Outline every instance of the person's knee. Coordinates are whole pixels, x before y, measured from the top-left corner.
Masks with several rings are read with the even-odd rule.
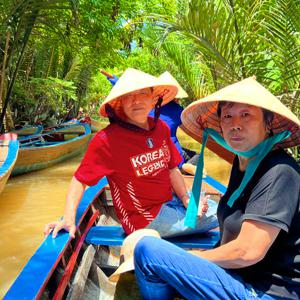
[[[134,252],[134,258],[136,263],[138,263],[142,262],[146,259],[148,259],[152,257],[150,256],[156,252],[155,248],[156,249],[159,247],[157,245],[161,239],[149,236],[145,236],[147,237],[144,237],[139,241],[135,247]]]

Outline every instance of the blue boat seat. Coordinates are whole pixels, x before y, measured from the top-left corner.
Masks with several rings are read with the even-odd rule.
[[[123,242],[126,237],[126,235],[122,227],[118,226],[93,226],[89,231],[86,237],[85,241],[90,244],[96,245],[111,246],[122,246]],[[166,238],[164,239],[182,248],[205,249],[210,249],[214,247],[218,242],[220,238],[220,234],[219,231],[210,231],[203,234],[181,236]]]

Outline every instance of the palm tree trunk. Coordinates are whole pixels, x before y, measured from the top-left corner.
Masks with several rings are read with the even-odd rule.
[[[30,21],[25,31],[22,42],[22,48],[19,55],[16,66],[14,70],[12,78],[9,84],[7,93],[5,99],[0,117],[0,133],[4,132],[4,126],[3,122],[6,111],[12,92],[13,87],[16,80],[17,74],[25,52],[25,49],[27,45],[29,38],[35,23],[35,21],[38,15],[39,11],[39,9],[34,9],[31,14],[31,16],[29,19]]]
[[[54,55],[54,45],[51,50],[50,57],[46,73],[45,78],[46,78],[50,75],[50,71],[52,66]]]
[[[14,127],[14,122],[12,116],[11,110],[9,106],[10,105],[8,105],[5,116],[5,127],[6,131],[9,131],[13,129]]]
[[[1,77],[0,86],[0,108],[2,108],[3,98],[4,87],[5,77],[6,64],[8,55],[8,51],[10,38],[10,33],[11,32],[7,31],[6,36],[6,40],[4,53],[4,57],[2,67]]]
[[[4,92],[5,89],[4,89],[7,63],[8,53],[10,38],[10,31],[7,31],[6,34],[6,40],[2,68],[0,84],[0,109],[2,109],[3,103],[3,99],[5,95]],[[9,112],[5,114],[5,128],[9,130],[14,126],[10,110],[7,111]]]

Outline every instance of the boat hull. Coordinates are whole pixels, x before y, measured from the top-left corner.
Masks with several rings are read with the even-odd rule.
[[[8,179],[13,169],[17,159],[19,147],[19,142],[16,140],[15,140],[4,141],[6,145],[1,145],[1,150],[0,157],[1,161],[3,161],[2,165],[0,165],[0,195],[3,190]]]
[[[103,128],[103,126],[99,121],[92,119],[91,120],[91,127],[92,133],[93,133],[97,132]]]

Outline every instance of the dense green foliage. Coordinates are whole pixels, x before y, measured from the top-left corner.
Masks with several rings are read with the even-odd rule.
[[[3,0],[0,4],[0,103],[2,108],[8,107],[7,122],[11,116],[16,125],[21,122],[31,123],[40,120],[46,123],[62,121],[69,111],[75,116],[81,106],[90,113],[96,113],[99,104],[109,92],[111,85],[99,71],[100,67],[119,76],[128,67],[134,67],[153,74],[158,75],[166,70],[170,71],[190,94],[184,105],[239,79],[255,74],[260,81],[275,94],[299,116],[300,112],[299,98],[300,90],[300,2],[296,0],[173,0],[117,0],[111,1],[89,0]],[[2,124],[4,110],[0,120]]]
[[[98,74],[99,68],[115,70],[120,74],[126,67],[131,65],[149,72],[153,72],[151,61],[156,61],[150,51],[143,44],[145,25],[142,21],[141,15],[153,13],[176,14],[176,8],[171,1],[132,1],[58,0],[41,1],[37,0],[19,0],[17,1],[4,1],[0,6],[1,40],[0,64],[3,76],[3,84],[0,90],[2,106],[8,100],[16,123],[23,121],[33,122],[39,119],[47,122],[50,117],[63,118],[71,108],[75,115],[80,106],[84,107],[91,103],[97,103],[107,95],[110,85],[103,76]],[[162,59],[158,57],[155,69],[164,70],[161,64]],[[138,58],[143,56],[142,61]]]

